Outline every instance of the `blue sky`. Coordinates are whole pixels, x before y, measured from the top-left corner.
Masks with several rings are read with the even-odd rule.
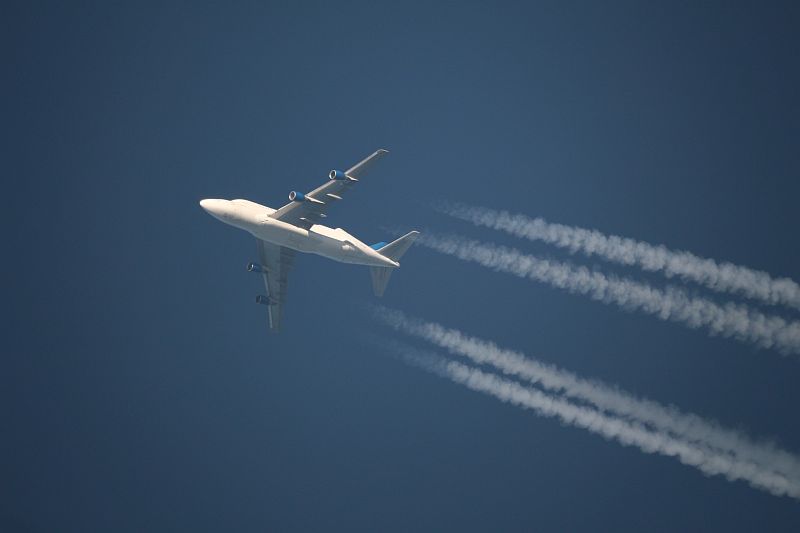
[[[403,339],[372,320],[362,305],[372,299],[367,270],[300,255],[291,274],[283,333],[267,334],[265,309],[252,303],[261,283],[243,268],[256,252],[252,237],[217,222],[196,205],[202,197],[247,198],[278,208],[292,189],[311,190],[334,168],[345,168],[381,146],[392,152],[328,218],[368,243],[388,239],[385,227],[450,231],[657,282],[655,278],[457,222],[429,209],[430,202],[452,199],[594,228],[800,279],[798,187],[798,10],[792,6],[553,3],[367,3],[273,3],[66,6],[59,4],[5,8],[5,49],[6,303],[3,368],[2,529],[26,531],[503,530],[793,530],[800,519],[799,504],[629,448],[517,409],[412,368],[364,340],[363,333]],[[585,299],[414,247],[388,287],[384,304],[512,347],[575,372],[800,450],[798,360]]]

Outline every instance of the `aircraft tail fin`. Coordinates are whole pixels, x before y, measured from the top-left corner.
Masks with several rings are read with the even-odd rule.
[[[416,239],[419,235],[419,231],[411,231],[405,235],[377,249],[378,252],[386,257],[394,261],[398,261]]]
[[[388,244],[378,243],[383,245],[375,249],[381,254],[394,261],[398,261],[403,255],[419,235],[419,231],[412,231]],[[370,267],[373,290],[374,294],[379,297],[383,295],[388,284],[391,274],[394,269],[393,267]]]

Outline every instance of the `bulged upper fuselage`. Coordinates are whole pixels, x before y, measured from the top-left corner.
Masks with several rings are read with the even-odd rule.
[[[221,199],[205,199],[200,201],[201,207],[214,217],[225,223],[249,232],[256,238],[301,252],[316,254],[339,262],[378,267],[398,267],[399,263],[386,257],[340,228],[331,228],[318,224],[311,226],[308,230],[276,219],[270,216],[276,210],[251,201],[242,199],[229,200]]]

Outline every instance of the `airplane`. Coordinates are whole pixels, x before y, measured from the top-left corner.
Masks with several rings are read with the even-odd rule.
[[[269,330],[277,331],[281,328],[282,310],[286,298],[287,276],[296,252],[313,253],[336,261],[370,267],[373,291],[377,297],[383,295],[393,270],[400,266],[399,259],[419,235],[419,231],[412,231],[388,244],[384,241],[369,246],[340,228],[331,228],[320,224],[329,206],[342,200],[344,195],[361,179],[372,165],[388,153],[386,149],[380,149],[346,171],[330,170],[327,182],[308,193],[289,192],[289,203],[276,210],[245,199],[203,199],[199,203],[204,210],[222,222],[249,232],[256,238],[258,261],[247,264],[247,271],[261,274],[268,294],[256,296],[256,302],[268,306]]]

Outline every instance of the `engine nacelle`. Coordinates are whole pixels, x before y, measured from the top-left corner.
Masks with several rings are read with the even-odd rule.
[[[339,170],[331,170],[329,174],[329,180],[347,180],[353,182],[359,181],[358,179],[343,172]]]
[[[291,191],[289,194],[289,200],[293,202],[309,202],[322,205],[326,203],[315,198],[296,191]]]
[[[255,300],[257,304],[266,305],[271,305],[271,301],[269,297],[264,295],[257,295]]]
[[[247,266],[247,271],[252,272],[262,273],[266,271],[266,270],[263,266],[259,264],[254,262],[250,262]]]

